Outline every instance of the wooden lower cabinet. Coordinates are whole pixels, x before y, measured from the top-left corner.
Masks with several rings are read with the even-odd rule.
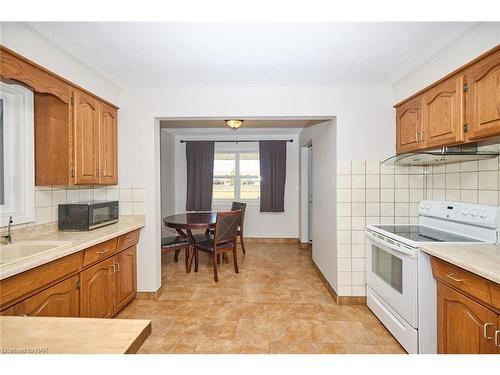
[[[494,342],[494,333],[498,329],[497,324],[498,317],[496,313],[491,310],[438,281],[438,353],[443,354],[492,354],[497,352]]]
[[[71,317],[112,318],[131,301],[135,298],[137,291],[136,248],[139,238],[139,230],[135,230],[123,235],[62,258],[0,281],[0,315]]]
[[[132,246],[109,258],[89,268],[81,273],[81,292],[80,296],[82,317],[105,318],[112,317],[132,300],[136,297],[136,246]]]
[[[72,317],[79,317],[79,277],[76,275],[61,282],[43,291],[38,293],[31,297],[16,305],[16,315],[38,316],[51,317],[49,316]]]
[[[95,318],[108,318],[114,316],[114,296],[113,291],[114,279],[114,275],[116,268],[113,258],[109,258],[81,272],[81,289],[80,293],[81,309],[81,316]]]
[[[115,283],[114,287],[115,295],[115,310],[119,311],[132,300],[135,298],[137,288],[136,267],[136,245],[123,251],[115,256],[117,266],[117,270],[115,274]]]

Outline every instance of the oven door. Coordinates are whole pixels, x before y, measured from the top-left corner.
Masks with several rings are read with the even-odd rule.
[[[112,201],[114,202],[108,202],[90,205],[89,210],[89,230],[97,228],[117,222],[119,213],[118,210],[118,202]]]
[[[417,258],[415,249],[409,248],[403,244],[366,231],[366,260],[367,282],[368,286],[409,324],[413,327],[417,329]]]

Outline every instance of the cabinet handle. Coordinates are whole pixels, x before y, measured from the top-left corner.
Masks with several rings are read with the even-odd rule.
[[[456,282],[462,282],[466,280],[464,279],[458,279],[454,277],[454,274],[448,274],[445,276]]]
[[[109,268],[112,268],[112,270],[111,274],[115,274],[116,273],[115,264],[114,262]]]
[[[117,261],[117,263],[115,263],[117,268],[117,272],[121,271],[120,270],[120,265]]]
[[[415,133],[416,138],[415,141],[418,142],[419,140],[419,133],[417,133],[419,132]]]
[[[104,254],[109,251],[109,249],[105,249],[103,250],[98,252],[99,256],[100,255]]]
[[[500,334],[500,330],[496,330],[495,333],[495,345],[496,347],[500,347],[500,340],[499,338]]]
[[[483,326],[483,337],[488,340],[490,340],[494,337],[488,336],[488,327],[492,326],[492,323],[485,323]]]

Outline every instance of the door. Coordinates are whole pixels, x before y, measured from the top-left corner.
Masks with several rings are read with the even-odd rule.
[[[313,160],[312,145],[308,147],[308,240],[311,244],[313,240]]]
[[[109,258],[82,272],[81,273],[81,296],[80,294],[81,317],[104,318],[112,317],[114,314],[114,275],[116,268],[114,264],[113,258]]]
[[[74,276],[28,298],[15,306],[15,315],[37,316],[50,317],[79,317],[79,276]]]
[[[471,354],[492,353],[496,352],[493,336],[496,328],[497,314],[456,291],[438,282],[438,309],[437,313],[438,325],[438,353],[447,354]]]
[[[426,148],[431,147],[439,147],[459,143],[465,140],[465,135],[463,127],[465,122],[463,86],[464,86],[464,76],[452,77],[429,90],[423,94],[422,108],[423,122],[423,137]]]
[[[100,184],[117,184],[117,161],[118,157],[117,142],[117,109],[102,102],[101,106],[99,132],[99,162],[100,164],[99,179]]]
[[[396,136],[397,140],[396,142],[397,154],[416,150],[424,147],[422,123],[422,99],[420,96],[400,106],[396,110]]]
[[[467,105],[467,121],[469,129],[468,138],[472,140],[500,134],[500,51],[497,52],[482,61],[475,64],[466,72],[467,91],[466,95]]]
[[[99,180],[99,102],[91,96],[79,91],[74,91],[74,166],[75,184],[97,184]]]
[[[115,276],[115,311],[117,312],[120,310],[134,298],[136,293],[136,245],[123,251],[115,256],[115,261],[117,265],[117,270]]]
[[[408,248],[404,245],[388,239],[387,240],[377,237],[380,236],[367,231],[366,234],[366,273],[367,285],[408,323],[413,327],[417,327],[417,261],[415,253],[415,249]]]

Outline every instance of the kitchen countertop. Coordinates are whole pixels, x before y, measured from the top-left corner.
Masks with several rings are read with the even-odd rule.
[[[500,284],[500,245],[482,244],[427,244],[421,246],[421,250],[431,255],[471,272],[476,274],[496,283]]]
[[[58,231],[56,227],[52,227],[46,231],[34,231],[27,230],[18,232],[13,232],[13,242],[24,240],[68,241],[72,244],[64,248],[41,252],[32,256],[22,258],[10,263],[0,264],[0,280],[4,279],[55,260],[82,250],[97,244],[124,234],[137,229],[144,227],[146,218],[142,215],[128,215],[126,216],[120,216],[118,223],[110,225],[90,231],[74,232],[70,232]]]
[[[53,317],[32,317],[0,316],[0,354],[14,354],[19,353],[36,354],[114,354],[135,353],[151,333],[151,320],[120,319],[69,318]]]

